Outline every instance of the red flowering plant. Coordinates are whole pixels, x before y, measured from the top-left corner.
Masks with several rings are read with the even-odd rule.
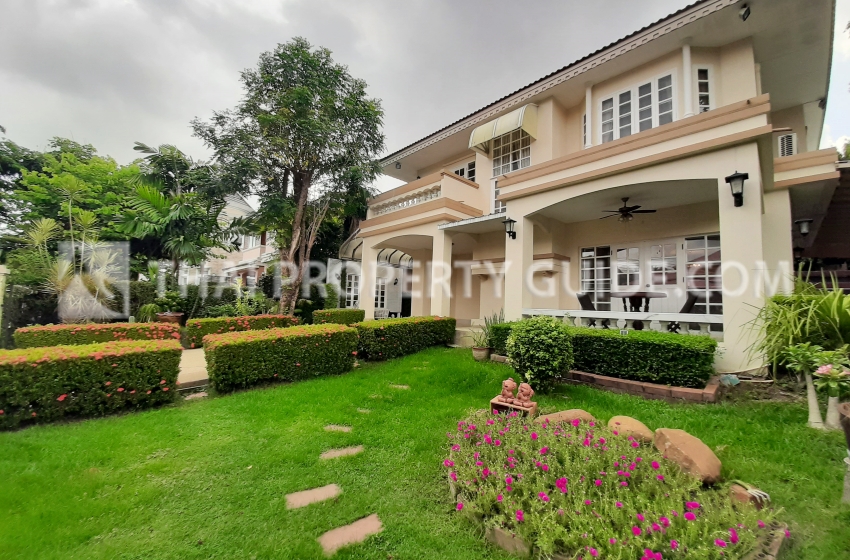
[[[500,527],[539,549],[545,555],[559,553],[570,558],[693,558],[700,559],[739,558],[753,550],[760,534],[766,534],[775,514],[732,502],[727,491],[704,489],[699,481],[668,461],[652,446],[593,422],[539,424],[512,414],[486,414],[481,412],[458,424],[456,431],[449,433],[450,453],[442,464],[458,493],[459,511],[490,526]]]
[[[384,360],[415,353],[431,346],[449,344],[454,340],[456,323],[455,319],[448,317],[428,316],[426,317],[412,317],[365,321],[352,325],[358,329],[359,337],[358,350],[360,357],[369,360]]]
[[[28,348],[67,345],[76,345],[135,340],[166,340],[170,339],[179,340],[181,335],[179,325],[167,323],[93,323],[89,324],[65,324],[25,327],[17,329],[13,335],[16,348]]]
[[[203,346],[203,339],[206,335],[276,328],[284,328],[296,325],[300,322],[296,317],[289,315],[258,315],[250,316],[192,319],[186,321],[186,339],[188,347],[197,348]]]
[[[177,340],[145,340],[83,345],[58,346],[0,351],[0,428],[13,428],[24,422],[46,422],[66,417],[100,416],[122,410],[145,408],[172,401],[176,392],[169,390],[176,385],[182,348]]]

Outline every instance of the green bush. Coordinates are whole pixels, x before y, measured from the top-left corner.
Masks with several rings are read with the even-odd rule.
[[[568,327],[575,355],[574,368],[581,371],[625,379],[686,387],[703,388],[714,371],[713,366],[717,344],[711,337],[647,331],[631,331],[626,335],[621,335],[618,331],[575,327]]]
[[[65,324],[25,327],[17,329],[13,335],[15,343],[17,348],[28,348],[67,345],[77,345],[110,342],[114,341],[180,339],[180,329],[179,325],[168,323],[107,323],[103,324]]]
[[[570,370],[573,362],[573,349],[565,324],[552,317],[540,316],[515,323],[511,330],[506,347],[511,364],[524,381],[532,385],[535,389],[545,392],[553,386],[556,378]]]
[[[228,317],[195,319],[188,320],[186,324],[186,343],[191,348],[197,348],[203,346],[203,339],[206,335],[215,334],[289,327],[298,324],[298,320],[294,317],[287,315],[258,315],[254,316]]]
[[[324,303],[324,309],[335,309],[339,308],[340,300],[339,293],[337,287],[333,284],[329,283],[325,285],[326,293],[326,297]]]
[[[357,344],[357,330],[341,325],[311,325],[293,327],[207,335],[204,339],[205,352],[210,383],[219,391],[230,391],[268,381],[292,381],[344,373],[354,366]]]
[[[511,322],[505,323],[495,324],[490,327],[490,345],[493,349],[493,352],[500,355],[507,355],[507,341],[512,328],[517,323]]]
[[[128,409],[145,408],[174,400],[182,348],[176,340],[138,340],[134,341],[68,346],[58,346],[0,351],[0,428],[13,428],[23,423],[46,422],[65,417],[99,416]]]
[[[314,310],[313,315],[313,320],[314,324],[323,324],[332,323],[350,325],[364,321],[366,311],[358,309],[337,308],[337,309]]]
[[[454,318],[430,316],[432,317],[413,317],[365,321],[354,325],[358,330],[360,337],[358,352],[363,359],[374,360],[384,360],[411,354],[431,346],[449,344],[454,340],[456,322]]]

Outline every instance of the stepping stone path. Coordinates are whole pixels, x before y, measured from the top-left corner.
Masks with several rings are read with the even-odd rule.
[[[358,408],[357,411],[358,412],[362,414],[367,414],[371,413],[371,410],[362,408]]]
[[[381,522],[376,513],[344,526],[328,531],[318,538],[319,545],[321,545],[326,556],[331,556],[339,549],[350,544],[363,542],[367,537],[381,532],[383,527]]]
[[[203,398],[208,396],[208,393],[204,391],[200,391],[202,392],[198,392],[192,393],[190,394],[185,397],[186,400],[191,400]]]
[[[411,388],[407,385],[397,384],[391,384],[390,387],[395,389],[399,389],[406,390]]]
[[[350,426],[336,425],[328,425],[324,427],[325,431],[338,432],[351,432],[352,428]]]
[[[286,495],[286,503],[287,509],[294,509],[304,507],[311,504],[333,498],[341,494],[342,490],[337,484],[332,484],[321,487],[293,493]]]
[[[332,449],[325,452],[320,455],[320,459],[324,460],[347,456],[355,455],[363,451],[364,447],[362,445],[356,446],[336,449]]]

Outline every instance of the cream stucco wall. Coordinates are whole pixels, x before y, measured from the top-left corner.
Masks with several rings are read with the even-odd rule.
[[[793,132],[797,134],[797,147],[798,153],[803,153],[808,151],[807,135],[807,130],[804,117],[804,107],[801,105],[783,110],[771,113],[771,122],[775,128],[791,128]],[[779,134],[775,134],[772,140],[774,158],[779,157],[778,142]],[[787,135],[787,132],[782,133]]]

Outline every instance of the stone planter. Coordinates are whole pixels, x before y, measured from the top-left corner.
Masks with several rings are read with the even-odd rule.
[[[532,550],[528,544],[517,536],[498,527],[491,527],[486,529],[485,534],[485,538],[493,544],[501,548],[509,553],[513,554],[521,558],[530,558]]]
[[[476,361],[484,361],[489,360],[492,348],[486,347],[473,347],[472,350],[473,356]]]
[[[169,323],[180,324],[184,315],[182,312],[165,312],[161,313],[157,313],[157,321],[160,322]]]
[[[746,560],[775,560],[779,558],[779,554],[786,539],[785,534],[787,528],[786,524],[774,523],[769,534],[764,536],[757,544],[756,549],[743,558]]]

